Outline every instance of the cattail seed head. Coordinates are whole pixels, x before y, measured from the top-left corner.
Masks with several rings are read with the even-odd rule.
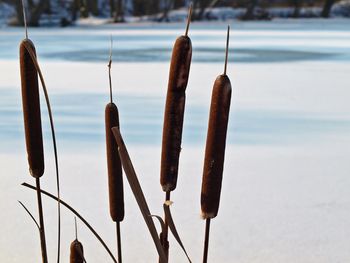
[[[71,243],[70,248],[70,263],[83,263],[84,261],[84,254],[83,247],[82,243],[76,239]]]
[[[185,91],[187,86],[189,74],[192,55],[192,47],[190,38],[186,36],[180,36],[176,41],[174,45],[171,61],[165,110],[164,119],[162,145],[161,166],[160,183],[164,192],[173,191],[176,187],[178,174],[179,154],[180,156],[185,104]]]
[[[168,87],[168,91],[185,91],[187,86],[189,74],[192,55],[192,48],[191,39],[187,36],[181,36],[177,38],[173,47],[169,76]]]
[[[113,221],[117,222],[121,222],[124,218],[124,201],[123,186],[122,169],[121,162],[118,151],[118,146],[115,140],[111,129],[114,127],[119,127],[119,116],[117,106],[113,103],[107,103],[105,110],[105,117],[106,139],[107,160],[108,170],[109,201],[110,207],[110,214]]]
[[[231,84],[229,78],[225,75],[219,75],[215,81],[212,93],[208,130],[206,145],[201,194],[201,203],[202,217],[205,219],[217,217],[219,207],[222,181],[225,151],[227,128],[228,123],[232,89],[231,88]]]
[[[21,79],[22,101],[23,106],[24,122],[26,145],[30,173],[33,177],[38,178],[42,176],[44,172],[44,156],[42,131],[40,105],[38,79],[38,73],[28,51],[24,45],[28,44],[35,55],[35,47],[31,40],[25,38],[20,45],[20,71]]]

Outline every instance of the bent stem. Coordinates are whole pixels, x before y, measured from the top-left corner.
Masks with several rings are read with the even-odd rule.
[[[75,209],[61,199],[60,202],[60,203],[68,209],[80,219],[86,226],[95,236],[105,249],[110,256],[113,261],[113,262],[118,263],[113,254],[106,244],[103,240],[94,229],[87,221],[84,217],[79,214]],[[59,201],[58,198],[50,193],[40,189],[41,190],[36,189],[38,188],[27,183],[22,183],[22,186],[24,186],[31,189],[36,190],[45,195],[57,201]]]

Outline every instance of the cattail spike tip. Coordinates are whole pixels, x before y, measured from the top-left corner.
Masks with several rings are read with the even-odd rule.
[[[226,75],[227,67],[228,59],[229,45],[230,29],[230,25],[228,25],[227,32],[226,47],[225,54],[225,58],[224,73],[222,74]]]
[[[188,34],[189,27],[191,20],[193,7],[193,3],[191,2],[189,7],[188,14],[187,23],[186,27],[185,36],[189,35]]]

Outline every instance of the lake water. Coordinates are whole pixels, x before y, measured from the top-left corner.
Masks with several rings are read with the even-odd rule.
[[[350,185],[348,156],[350,147],[350,112],[348,79],[350,70],[350,20],[277,20],[272,22],[252,23],[232,22],[228,73],[233,86],[223,191],[219,216],[213,222],[209,262],[348,262],[350,254],[347,244],[350,219]],[[114,228],[108,216],[104,138],[104,108],[108,100],[108,75],[109,37],[113,35],[113,77],[114,99],[119,108],[121,129],[152,211],[156,214],[161,214],[162,193],[159,186],[159,165],[163,115],[171,50],[174,40],[183,33],[183,24],[151,24],[92,27],[30,29],[29,34],[35,45],[49,91],[55,123],[60,161],[62,197],[80,211],[97,229],[110,245],[114,249]],[[7,213],[0,219],[3,234],[0,238],[0,262],[38,262],[40,252],[36,229],[17,203],[20,198],[35,214],[36,208],[34,194],[18,185],[24,181],[33,182],[28,174],[25,154],[18,60],[18,44],[23,37],[23,30],[19,28],[5,28],[0,31],[0,169],[2,175],[0,208]],[[188,87],[178,190],[173,193],[173,213],[184,242],[194,262],[201,262],[204,225],[199,218],[199,199],[203,157],[212,83],[223,70],[226,24],[191,24],[190,32],[193,48],[193,60]],[[156,254],[126,180],[126,218],[122,225],[125,262],[155,262]],[[46,172],[42,183],[44,188],[55,192],[50,133],[44,100],[42,106],[46,161]],[[87,262],[109,262],[108,256],[85,228],[80,224],[80,237],[85,246]],[[55,261],[56,212],[54,203],[45,199],[45,205],[50,261]],[[68,262],[68,246],[73,237],[72,215],[64,211],[63,218],[62,262]],[[185,262],[185,258],[172,239],[171,256],[172,262]]]

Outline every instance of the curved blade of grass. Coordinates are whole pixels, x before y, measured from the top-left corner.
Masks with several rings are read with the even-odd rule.
[[[133,166],[122,137],[118,128],[113,126],[112,131],[118,145],[118,149],[123,167],[129,183],[147,226],[151,235],[159,255],[160,263],[167,263],[167,259],[160,241],[154,222],[150,216],[151,214],[144,195]]]
[[[57,257],[57,262],[59,263],[60,261],[60,252],[61,222],[60,199],[60,182],[59,177],[58,158],[56,140],[54,125],[53,117],[49,98],[47,88],[45,83],[44,78],[37,60],[36,56],[33,52],[29,44],[29,42],[25,42],[24,45],[28,52],[39,75],[39,77],[41,82],[45,97],[49,118],[52,137],[54,153],[55,162],[56,178],[56,182],[58,202],[57,204],[58,218],[58,224]]]
[[[108,253],[112,259],[114,261],[112,262],[118,263],[113,254],[110,250],[106,244],[103,240],[94,229],[87,221],[84,217],[79,214],[75,209],[61,199],[60,202],[60,203],[68,209],[80,219],[86,226],[95,236],[99,241]],[[40,189],[40,192],[45,195],[57,201],[58,201],[58,198],[50,193]],[[36,187],[31,185],[27,183],[21,183],[23,184],[21,185],[34,190],[38,189]]]
[[[182,249],[185,254],[187,258],[190,263],[192,262],[188,255],[184,246],[179,235],[175,226],[175,224],[171,214],[170,209],[171,202],[169,201],[168,201],[163,204],[164,211],[165,213],[165,217],[168,223],[169,228],[171,231],[174,237]]]
[[[165,225],[164,221],[160,216],[156,215],[151,215],[149,216],[157,218],[161,226],[162,232],[164,233],[166,225],[165,227]]]
[[[40,229],[40,227],[38,223],[32,214],[22,202],[18,200],[18,201],[20,204],[25,210],[29,215],[36,225],[39,231]]]

